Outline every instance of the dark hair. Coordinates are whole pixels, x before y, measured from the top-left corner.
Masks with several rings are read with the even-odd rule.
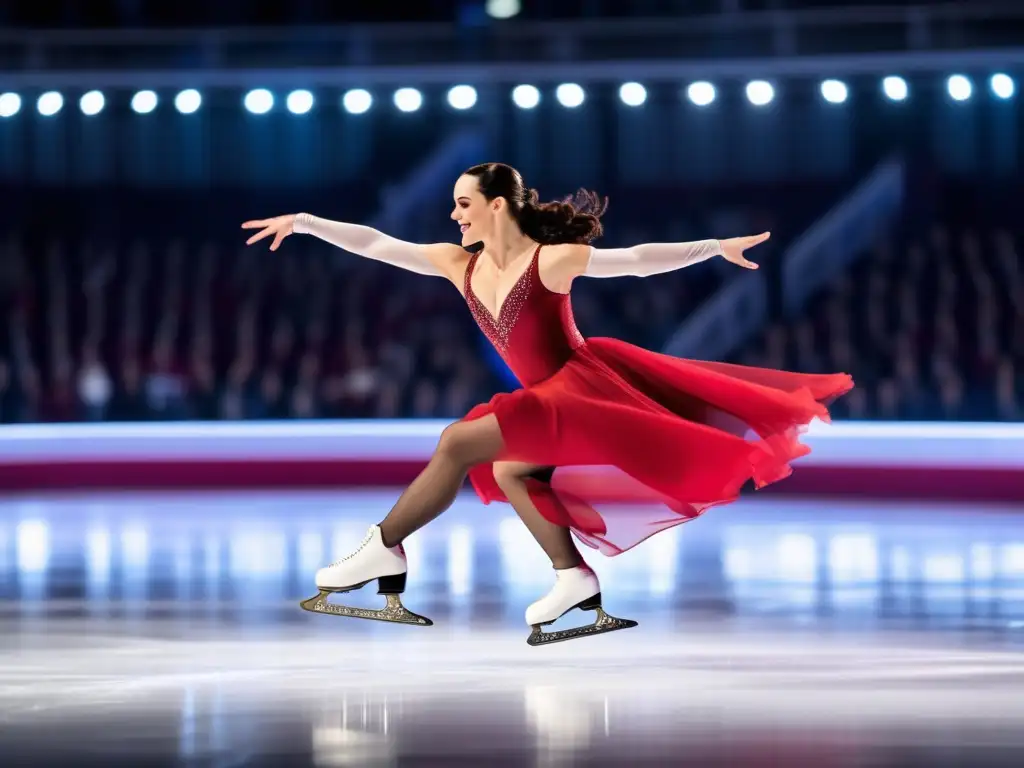
[[[538,243],[548,245],[568,243],[589,243],[604,233],[600,219],[607,207],[607,199],[602,199],[595,193],[581,188],[576,194],[559,201],[540,203],[538,192],[525,186],[522,176],[514,167],[500,163],[487,163],[474,166],[463,173],[477,178],[480,191],[488,201],[501,197],[506,199],[512,216],[523,233]]]

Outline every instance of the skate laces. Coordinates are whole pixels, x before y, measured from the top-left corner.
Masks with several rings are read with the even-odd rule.
[[[331,567],[335,566],[347,561],[352,558],[365,548],[372,540],[375,532],[372,527],[367,533],[360,545],[353,551],[344,557],[331,563]]]

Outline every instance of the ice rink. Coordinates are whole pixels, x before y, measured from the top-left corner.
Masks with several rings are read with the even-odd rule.
[[[9,497],[0,503],[0,749],[5,765],[389,766],[732,765],[1020,765],[1024,752],[1024,507],[898,504],[756,498],[722,508],[613,559],[587,555],[600,576],[608,612],[640,622],[636,629],[539,648],[527,647],[523,610],[552,586],[551,568],[510,509],[463,496],[453,509],[407,543],[411,569],[404,604],[436,622],[426,629],[317,615],[299,610],[298,601],[315,593],[313,575],[318,566],[348,553],[398,496],[395,489],[362,492],[73,494]],[[384,600],[371,589],[345,596],[351,603],[377,608]],[[557,626],[585,621],[579,612]]]

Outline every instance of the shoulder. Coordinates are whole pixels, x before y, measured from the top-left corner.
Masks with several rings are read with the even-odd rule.
[[[592,248],[590,244],[559,244],[542,246],[542,260],[550,264],[559,264],[565,267],[579,266],[584,268],[589,260]]]
[[[422,246],[427,257],[433,265],[442,275],[461,288],[462,283],[471,254],[459,245],[448,243],[437,243]]]
[[[542,247],[538,267],[541,280],[550,290],[561,293],[567,293],[574,279],[585,273],[590,258],[592,247],[588,244],[559,244]]]

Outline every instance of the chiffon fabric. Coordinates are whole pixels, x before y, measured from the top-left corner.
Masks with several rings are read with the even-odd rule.
[[[790,476],[792,461],[810,452],[799,437],[813,419],[829,421],[827,404],[854,387],[849,374],[803,374],[721,363],[687,360],[656,353],[610,338],[584,339],[575,325],[569,295],[552,292],[539,279],[540,246],[495,318],[478,299],[470,286],[478,255],[472,256],[466,272],[464,291],[473,318],[524,386],[471,409],[464,421],[495,414],[506,448],[496,461],[526,462],[539,468],[526,480],[532,501],[548,520],[571,529],[580,541],[608,556],[618,555],[659,532],[694,519],[712,507],[734,501],[748,481],[758,489]],[[484,503],[508,501],[494,479],[493,463],[474,466],[468,479]]]

